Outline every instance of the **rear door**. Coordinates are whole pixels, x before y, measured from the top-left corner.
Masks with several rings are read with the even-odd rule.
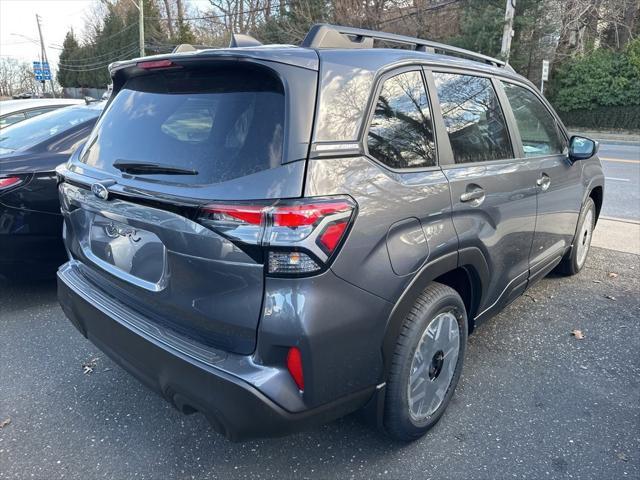
[[[516,134],[521,139],[524,157],[537,168],[537,222],[530,257],[531,279],[546,275],[559,261],[572,242],[581,206],[582,194],[581,176],[582,168],[580,162],[574,163],[569,160],[567,139],[563,135],[555,118],[535,92],[526,86],[509,82],[501,82],[517,126]]]
[[[460,251],[479,250],[488,263],[489,280],[480,300],[479,316],[501,306],[522,292],[528,280],[528,258],[534,233],[536,216],[536,166],[517,156],[519,149],[509,134],[507,119],[498,99],[496,81],[487,76],[453,71],[434,71],[428,80],[432,83],[430,90],[436,92],[440,108],[435,110],[435,119],[442,127],[438,133],[440,159],[443,171],[450,183],[454,225],[458,235]]]
[[[201,216],[205,205],[251,200],[269,204],[280,198],[300,196],[310,132],[317,71],[277,64],[273,69],[247,62],[212,62],[195,66],[172,63],[167,69],[145,71],[135,67],[124,77],[84,148],[69,164],[61,190],[66,220],[66,244],[85,275],[118,300],[143,312],[148,319],[204,344],[243,354],[253,352],[263,296],[264,273],[261,252],[242,242],[242,231],[229,216],[228,231],[234,230],[234,237],[207,227]],[[292,104],[310,117],[308,123],[297,119]]]

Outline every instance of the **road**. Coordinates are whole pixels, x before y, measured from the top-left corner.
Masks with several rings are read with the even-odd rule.
[[[617,479],[640,478],[640,338],[638,334],[640,275],[640,256],[594,248],[585,270],[575,278],[552,277],[545,279],[499,315],[480,326],[471,337],[460,386],[440,423],[424,438],[412,444],[395,443],[368,427],[356,414],[317,429],[283,438],[232,444],[211,430],[201,415],[183,416],[104,356],[72,327],[57,305],[53,283],[6,284],[0,292],[0,420],[12,420],[0,430],[0,479],[225,479],[353,478],[360,479],[462,479],[543,478]],[[98,357],[94,373],[83,374],[82,363]],[[585,332],[583,341],[569,335],[572,328]]]
[[[613,143],[601,142],[599,153],[602,162],[606,180],[605,197],[603,203],[602,215],[609,217],[640,221],[640,143]]]

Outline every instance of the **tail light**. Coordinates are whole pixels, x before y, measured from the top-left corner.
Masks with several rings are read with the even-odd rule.
[[[0,192],[16,186],[22,183],[23,179],[21,177],[15,176],[12,176],[8,177],[0,178]]]
[[[302,275],[317,272],[324,268],[340,247],[355,216],[355,203],[348,197],[324,197],[287,201],[281,200],[272,204],[248,203],[214,203],[206,205],[200,209],[199,222],[230,239],[243,244],[259,246],[264,249],[267,261],[267,273],[274,275]]]

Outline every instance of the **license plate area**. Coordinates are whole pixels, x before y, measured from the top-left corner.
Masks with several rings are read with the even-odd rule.
[[[124,280],[151,291],[160,291],[166,286],[167,272],[167,251],[165,246],[157,235],[146,230],[108,218],[96,213],[92,218],[89,230],[88,240],[83,243],[82,247],[86,257],[104,270]]]

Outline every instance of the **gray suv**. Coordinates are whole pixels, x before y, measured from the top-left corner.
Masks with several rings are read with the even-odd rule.
[[[237,36],[231,48],[197,50],[182,45],[176,53],[115,63],[111,67],[113,94],[86,145],[57,171],[69,260],[58,271],[59,301],[76,328],[114,360],[185,413],[203,412],[215,429],[234,440],[284,434],[332,420],[360,409],[395,439],[416,440],[439,420],[450,400],[461,373],[468,334],[552,270],[575,275],[583,267],[602,202],[604,181],[595,141],[569,135],[554,111],[533,85],[497,59],[421,39],[329,25],[315,25],[300,46],[262,46],[248,36]]]

